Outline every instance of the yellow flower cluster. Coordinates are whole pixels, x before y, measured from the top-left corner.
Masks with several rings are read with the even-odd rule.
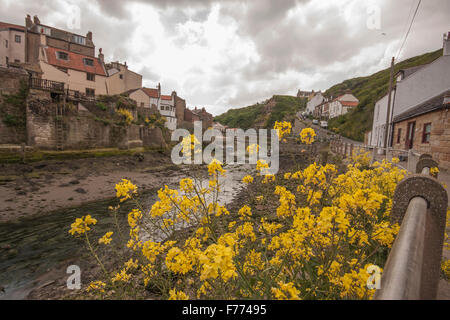
[[[92,282],[91,282],[86,290],[88,291],[86,292],[94,291],[98,291],[102,293],[106,292],[105,291],[104,289],[106,285],[107,284],[101,281],[94,281]]]
[[[122,116],[125,120],[126,124],[131,124],[134,119],[130,111],[126,109],[120,108],[121,109],[117,109],[116,112],[117,113]]]
[[[191,136],[187,136],[183,138],[181,143],[182,145],[182,152],[184,156],[190,158],[192,154],[192,152],[195,153],[200,153],[201,151],[201,145],[199,141],[194,134],[189,135]]]
[[[99,239],[98,242],[100,244],[105,244],[105,245],[109,244],[112,240],[111,235],[112,237],[113,232],[107,232],[104,236]]]
[[[291,133],[292,126],[290,122],[282,121],[280,122],[276,121],[274,127],[274,128],[277,132],[278,137],[280,142],[282,139],[287,136]]]
[[[313,128],[305,128],[300,132],[300,136],[301,142],[306,144],[309,145],[313,143],[315,139],[316,134]]]
[[[126,179],[122,179],[122,182],[118,183],[115,187],[116,193],[116,198],[120,198],[120,202],[126,201],[132,197],[132,195],[137,193],[137,186],[133,184],[128,180]]]
[[[219,200],[219,181],[226,173],[219,161],[214,160],[208,165],[209,180],[205,187],[202,182],[188,178],[180,180],[180,191],[165,186],[158,191],[158,199],[148,212],[141,209],[134,209],[128,215],[130,238],[128,245],[132,250],[132,256],[110,281],[116,285],[130,285],[131,279],[143,279],[144,285],[159,288],[165,298],[174,299],[202,298],[225,299],[367,299],[372,297],[374,290],[368,289],[367,284],[370,274],[366,271],[370,264],[382,265],[399,229],[398,225],[390,221],[391,200],[396,186],[403,178],[407,172],[384,160],[370,166],[357,162],[349,164],[344,173],[339,173],[334,164],[321,165],[314,163],[302,170],[285,173],[282,180],[265,172],[262,182],[277,181],[280,185],[266,185],[261,187],[267,194],[257,196],[257,201],[277,197],[276,208],[262,211],[260,204],[250,201],[231,214]],[[125,198],[135,190],[130,181],[124,181],[118,191],[120,198]],[[89,217],[78,221],[75,227],[82,230],[93,220]],[[261,160],[256,164],[259,173],[269,166]],[[242,180],[246,183],[254,183],[253,177],[247,176]],[[104,243],[112,237],[108,233],[104,237]],[[140,227],[145,228],[146,232],[140,232]],[[139,271],[143,276],[134,277]],[[178,240],[181,233],[187,235]],[[365,161],[361,156],[356,161]]]
[[[75,233],[79,234],[83,234],[88,231],[90,230],[89,224],[90,225],[95,225],[97,222],[97,220],[93,218],[89,215],[80,218],[76,218],[75,222],[71,224],[71,228],[69,231],[70,234],[75,235]]]
[[[256,153],[257,154],[260,148],[258,144],[252,144],[247,147],[247,153],[248,151],[249,155],[251,155]]]

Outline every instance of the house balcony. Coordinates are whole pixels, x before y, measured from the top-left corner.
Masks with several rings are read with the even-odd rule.
[[[30,78],[29,81],[29,88],[32,89],[44,90],[53,92],[58,93],[64,93],[64,83],[60,82],[43,79],[37,78]]]

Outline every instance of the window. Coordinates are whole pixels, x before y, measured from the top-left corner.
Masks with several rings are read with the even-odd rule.
[[[20,63],[20,60],[19,59],[15,59],[14,62],[16,63]]]
[[[401,135],[401,131],[402,131],[400,127],[398,130],[397,139],[397,143],[400,143]]]
[[[61,60],[67,60],[65,61],[69,60],[68,54],[64,52],[58,51],[57,54],[57,58]]]
[[[428,123],[424,124],[422,139],[422,143],[428,143],[430,142],[431,130],[431,123]]]
[[[88,66],[94,66],[94,61],[92,59],[84,58],[83,57],[84,64]]]
[[[86,42],[84,37],[76,35],[73,35],[73,42],[78,44],[85,45]]]
[[[95,81],[95,74],[89,73],[87,73],[87,80],[90,81]]]
[[[95,89],[87,88],[86,89],[86,96],[93,97],[95,96]]]
[[[8,40],[5,40],[5,48],[8,48]]]
[[[49,36],[51,36],[51,29],[46,27],[40,26],[38,28],[38,32],[41,33],[45,34]]]
[[[6,57],[6,65],[10,64],[9,63],[9,57]]]
[[[123,79],[123,75],[121,74],[119,75],[120,79]]]
[[[21,43],[21,36],[19,35],[15,35],[15,42],[17,43]]]
[[[140,105],[142,107],[144,107],[144,102],[141,102]]]

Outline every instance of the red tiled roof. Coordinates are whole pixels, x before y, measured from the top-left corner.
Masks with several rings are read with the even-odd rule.
[[[64,50],[58,49],[51,47],[46,47],[46,51],[48,62],[51,65],[59,67],[71,69],[84,72],[92,73],[103,76],[106,76],[104,69],[100,63],[97,58],[83,55]],[[68,54],[69,58],[66,62],[66,60],[57,59],[56,54],[57,50],[58,51],[64,52]],[[93,60],[94,64],[93,66],[84,65],[83,58],[85,58]]]
[[[165,95],[161,95],[161,99],[164,100],[172,100],[172,96]]]
[[[158,89],[150,88],[144,88],[146,87],[142,88],[143,92],[149,96],[149,97],[154,98],[158,98],[159,94]]]
[[[24,30],[24,27],[19,25],[12,24],[3,22],[0,22],[0,28],[15,28],[17,29]]]
[[[354,101],[340,101],[343,106],[348,106],[353,107],[358,105],[358,102]]]

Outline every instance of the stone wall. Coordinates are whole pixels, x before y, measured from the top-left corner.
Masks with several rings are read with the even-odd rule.
[[[25,106],[25,98],[26,92],[21,90],[23,90],[28,78],[27,73],[20,69],[12,68],[6,68],[0,67],[0,144],[20,144],[26,142],[26,129]]]
[[[413,143],[413,150],[421,154],[426,153],[431,154],[434,160],[438,162],[440,167],[447,169],[450,169],[450,122],[449,109],[443,109],[403,121],[394,124],[393,148],[398,149],[405,149],[407,129],[408,122],[415,122],[415,129]],[[430,142],[426,143],[422,142],[423,131],[425,123],[431,123],[431,129]],[[400,139],[398,143],[398,133],[400,127],[401,129]]]

